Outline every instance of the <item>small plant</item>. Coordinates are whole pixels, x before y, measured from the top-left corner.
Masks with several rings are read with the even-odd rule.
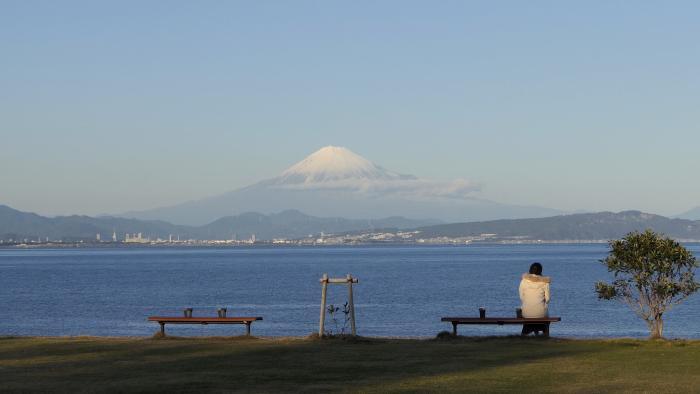
[[[446,340],[455,338],[455,334],[454,336],[453,333],[448,331],[442,331],[437,334],[436,339],[441,340]]]
[[[347,326],[350,321],[350,307],[348,302],[346,301],[343,305],[342,309],[338,306],[332,304],[327,307],[327,311],[333,323],[333,327],[335,328],[335,332],[331,329],[327,330],[326,333],[327,336],[341,335],[346,335]],[[342,311],[343,315],[343,322],[341,327],[339,329],[339,315],[336,313]]]
[[[636,232],[630,233],[622,239],[609,242],[611,250],[608,257],[601,261],[614,276],[615,280],[611,283],[597,282],[595,289],[599,298],[606,300],[617,299],[627,304],[648,326],[651,338],[661,338],[663,334],[663,317],[664,313],[690,296],[700,288],[700,283],[695,281],[694,270],[699,266],[693,254],[677,242],[654,232],[648,230],[642,233]]]

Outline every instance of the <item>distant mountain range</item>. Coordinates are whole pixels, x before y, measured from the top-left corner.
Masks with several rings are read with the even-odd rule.
[[[123,240],[125,234],[142,233],[144,237],[168,239],[169,234],[184,239],[249,239],[254,233],[257,239],[266,240],[276,238],[299,238],[318,234],[322,232],[329,233],[388,228],[396,229],[417,227],[437,223],[433,220],[412,220],[400,217],[391,217],[375,220],[353,220],[341,218],[322,218],[306,215],[298,211],[290,210],[275,214],[245,213],[240,215],[224,217],[202,226],[193,226],[175,225],[164,221],[127,219],[114,217],[62,216],[51,218],[19,211],[0,204],[0,240],[44,239],[72,241],[79,240],[94,240],[99,232],[103,240],[110,240],[113,232],[117,232],[118,240]]]
[[[410,175],[396,173],[383,168],[345,148],[328,146],[321,149],[284,171],[279,176],[220,195],[171,206],[143,211],[125,213],[117,216],[147,220],[163,220],[173,223],[193,225],[203,225],[219,218],[251,211],[267,214],[292,209],[319,217],[341,216],[354,219],[390,216],[398,216],[422,219],[431,218],[446,222],[553,216],[564,212],[540,207],[508,205],[474,197],[479,187],[468,180],[438,181],[423,179]]]
[[[509,238],[520,237],[531,240],[607,240],[619,238],[632,231],[650,229],[660,232],[677,239],[690,240],[700,240],[700,221],[695,221],[683,219],[673,219],[657,215],[634,211],[626,211],[617,213],[608,212],[576,214],[541,218],[446,224],[430,226],[419,228],[419,237],[425,238],[434,237],[453,237],[476,236],[483,234],[494,234],[498,238]]]
[[[558,240],[606,240],[619,238],[631,231],[650,229],[681,240],[700,240],[700,221],[670,218],[636,211],[589,213],[556,216],[543,218],[517,219],[445,224],[437,224],[433,221],[420,221],[397,217],[374,220],[359,220],[339,218],[321,218],[290,210],[275,214],[245,213],[240,215],[224,217],[202,226],[175,225],[164,221],[147,221],[111,217],[65,216],[50,218],[31,213],[21,212],[0,204],[0,240],[46,239],[70,241],[83,240],[94,240],[97,233],[101,234],[103,240],[110,240],[113,232],[117,233],[118,240],[124,240],[124,234],[142,233],[144,237],[167,239],[169,235],[178,236],[182,239],[248,239],[254,234],[258,240],[270,240],[276,238],[298,239],[321,234],[341,234],[380,231],[408,230],[417,231],[413,238],[460,237],[472,237],[492,233],[491,239]]]

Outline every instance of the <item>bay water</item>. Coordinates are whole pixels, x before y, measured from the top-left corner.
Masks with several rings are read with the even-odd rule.
[[[151,315],[181,316],[183,308],[193,307],[195,316],[215,316],[218,308],[227,307],[229,316],[261,316],[265,319],[252,325],[253,334],[264,336],[304,336],[317,331],[321,293],[320,278],[325,273],[334,278],[351,274],[360,280],[354,288],[358,334],[368,336],[411,337],[432,337],[452,326],[439,320],[443,316],[478,316],[478,307],[486,308],[488,316],[514,316],[519,303],[518,286],[521,276],[535,260],[543,263],[545,275],[552,276],[550,315],[562,317],[562,322],[552,325],[552,335],[562,337],[647,337],[646,324],[622,303],[598,300],[594,290],[595,281],[612,279],[600,260],[606,256],[608,248],[606,244],[539,244],[530,245],[294,247],[176,248],[139,248],[0,249],[0,335],[45,336],[151,336],[159,326],[146,320]],[[666,315],[665,335],[672,338],[700,338],[700,294],[696,294]],[[242,326],[167,326],[170,335],[240,335],[245,331]],[[460,335],[510,335],[519,333],[520,326],[460,326]],[[327,303],[341,306],[347,299],[347,286],[330,285]],[[343,317],[341,312],[336,325],[329,316],[326,327],[336,332],[342,331]],[[688,249],[699,255],[700,244],[687,244]]]

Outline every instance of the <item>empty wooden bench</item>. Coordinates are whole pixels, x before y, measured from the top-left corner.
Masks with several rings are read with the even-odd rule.
[[[246,335],[249,336],[251,331],[250,327],[253,322],[263,320],[263,317],[174,317],[152,316],[147,318],[150,321],[158,322],[160,325],[160,331],[161,335],[165,336],[165,324],[200,324],[204,325],[211,324],[245,324],[246,328]]]
[[[549,329],[550,323],[562,321],[560,317],[531,318],[489,317],[482,318],[476,317],[443,317],[440,321],[447,322],[451,322],[453,329],[453,335],[457,335],[457,326],[461,324],[480,324],[503,325],[543,325],[543,333],[545,337],[549,337]]]

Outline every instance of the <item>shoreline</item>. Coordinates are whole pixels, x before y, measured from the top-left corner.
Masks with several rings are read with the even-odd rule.
[[[464,248],[490,246],[531,246],[540,245],[544,246],[565,245],[606,245],[610,242],[606,240],[558,240],[560,241],[514,242],[501,242],[445,243],[366,243],[344,244],[286,244],[282,245],[270,243],[262,243],[251,245],[199,244],[141,244],[137,245],[129,244],[87,244],[83,243],[69,244],[36,244],[0,245],[0,250],[22,250],[45,249],[132,249],[136,250],[143,249],[262,249],[298,249],[302,248],[315,249],[386,247],[414,247],[418,248],[443,247],[459,247]],[[700,240],[678,240],[682,244],[700,244]]]
[[[265,248],[269,249],[326,248],[399,247],[465,247],[478,246],[553,245],[606,245],[610,240],[497,240],[486,242],[481,241],[477,242],[376,242],[350,243],[289,243],[283,244],[262,241],[251,244],[247,243],[243,244],[209,243],[204,242],[154,243],[113,243],[109,242],[101,243],[72,242],[56,243],[0,244],[0,250],[52,249],[175,249],[179,248],[184,249],[197,248],[208,249],[244,249]],[[700,240],[690,239],[678,239],[677,241],[683,244],[700,244]]]
[[[305,336],[249,336],[243,335],[221,336],[187,336],[169,335],[161,338],[157,333],[151,336],[110,336],[88,335],[66,335],[52,336],[30,335],[0,335],[0,340],[23,339],[62,340],[104,340],[127,341],[139,340],[148,341],[188,340],[237,341],[264,341],[275,342],[298,341],[330,341],[375,341],[428,342],[473,341],[477,342],[486,341],[513,340],[591,342],[615,342],[619,341],[648,342],[679,342],[700,343],[700,338],[666,337],[659,339],[650,339],[646,337],[582,337],[560,336],[553,335],[548,338],[531,336],[523,337],[517,334],[509,335],[465,335],[449,336],[442,338],[436,336],[414,337],[390,336],[340,336],[319,338],[313,334]]]

